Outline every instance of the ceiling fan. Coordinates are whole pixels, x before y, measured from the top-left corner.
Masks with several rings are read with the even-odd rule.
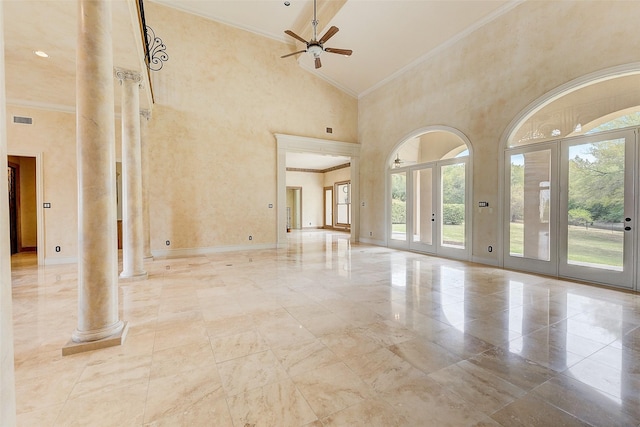
[[[324,52],[339,54],[349,56],[354,52],[348,49],[341,49],[326,47],[325,49],[324,44],[327,41],[339,31],[339,27],[333,26],[318,40],[317,37],[317,24],[318,26],[316,0],[314,0],[314,18],[312,22],[313,30],[313,36],[311,40],[307,41],[290,30],[286,30],[284,33],[306,44],[306,49],[285,55],[280,57],[283,58],[307,52],[311,53],[315,59],[315,68],[317,69],[322,66],[320,56]]]

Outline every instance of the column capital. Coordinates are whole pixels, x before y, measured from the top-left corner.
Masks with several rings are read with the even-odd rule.
[[[134,71],[115,67],[114,70],[114,76],[119,80],[121,84],[126,80],[131,80],[132,82],[142,84],[142,74]]]
[[[148,122],[151,118],[151,110],[146,110],[146,109],[144,110],[140,110],[139,112],[141,117],[145,118]]]

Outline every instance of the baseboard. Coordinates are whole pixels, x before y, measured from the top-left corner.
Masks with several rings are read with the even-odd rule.
[[[364,243],[373,245],[378,246],[386,246],[386,245],[385,241],[368,238],[362,237],[360,237],[359,240],[360,243]]]
[[[76,263],[78,262],[77,257],[62,257],[60,258],[45,258],[44,263],[44,265],[54,265],[71,264]]]
[[[218,253],[253,250],[276,249],[277,245],[274,243],[269,243],[265,244],[239,245],[222,246],[197,248],[165,249],[167,250],[153,250],[151,251],[154,258],[158,257],[169,258],[183,257],[204,255]]]
[[[476,256],[472,256],[471,258],[471,262],[472,262],[485,265],[497,267],[502,267],[502,266],[498,259],[492,258],[488,258]]]

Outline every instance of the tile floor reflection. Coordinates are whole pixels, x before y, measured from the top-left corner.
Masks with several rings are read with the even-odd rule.
[[[13,257],[13,300],[18,416],[19,426],[481,426],[552,426],[557,425],[640,426],[640,295],[390,249],[350,243],[345,233],[313,231],[289,234],[289,249],[229,253],[147,262],[148,281],[120,284],[121,319],[128,321],[131,329],[124,346],[64,357],[60,352],[76,325],[76,265],[36,268],[34,255]]]

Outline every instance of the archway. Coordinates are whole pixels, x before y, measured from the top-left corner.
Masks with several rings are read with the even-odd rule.
[[[394,148],[387,159],[388,170],[387,213],[387,240],[388,246],[460,259],[469,259],[471,244],[471,155],[472,147],[467,137],[456,129],[444,126],[431,126],[416,130],[403,138]]]
[[[502,210],[503,262],[505,267],[637,289],[635,248],[638,244],[637,220],[638,180],[638,145],[636,129],[640,124],[640,64],[633,64],[588,75],[570,82],[539,98],[516,117],[503,136],[504,205]]]

